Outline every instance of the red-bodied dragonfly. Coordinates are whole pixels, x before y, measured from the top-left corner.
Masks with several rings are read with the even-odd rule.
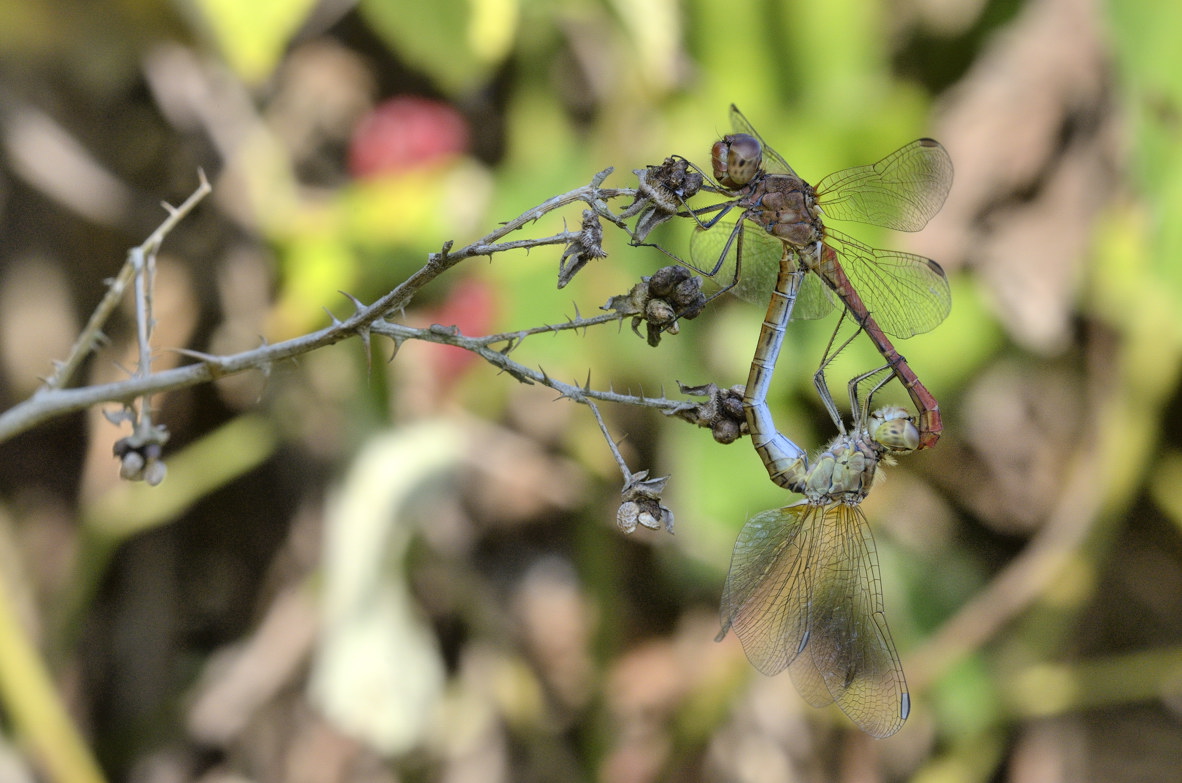
[[[712,277],[734,273],[725,289],[751,301],[766,301],[782,265],[813,271],[799,287],[797,318],[818,318],[828,313],[834,304],[822,281],[844,304],[886,360],[917,408],[921,448],[933,447],[943,429],[938,404],[886,335],[905,338],[934,329],[948,315],[951,299],[946,275],[936,262],[914,254],[875,249],[825,225],[822,218],[860,222],[905,231],[921,230],[941,207],[952,184],[952,162],[943,147],[931,138],[913,141],[874,164],[839,171],[810,186],[763,139],[733,104],[730,115],[736,132],[716,142],[711,153],[718,192],[734,197],[727,202],[692,211],[701,224],[690,243],[694,264]],[[698,217],[714,211],[718,212],[705,222]]]

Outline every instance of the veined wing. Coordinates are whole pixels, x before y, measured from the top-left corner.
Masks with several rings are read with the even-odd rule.
[[[827,218],[872,224],[898,230],[915,231],[922,229],[943,205],[952,183],[953,169],[950,157],[942,145],[931,139],[925,138],[911,142],[874,164],[846,169],[827,176],[817,184],[818,202]]]
[[[691,237],[690,254],[694,266],[703,273],[709,273],[718,266],[718,271],[712,275],[712,281],[720,287],[728,285],[734,280],[737,260],[741,251],[741,273],[739,282],[729,291],[743,300],[765,305],[774,289],[785,247],[784,243],[749,221],[743,220],[741,231],[736,235],[737,218],[727,215],[708,230],[696,229]],[[831,292],[816,275],[807,275],[800,288],[792,317],[796,320],[809,320],[823,317],[834,309]],[[727,256],[722,256],[725,247]]]
[[[779,673],[797,657],[809,637],[809,615],[807,609],[810,600],[811,582],[810,562],[816,508],[802,501],[794,505],[762,512],[746,522],[736,541],[721,603],[722,630],[717,639],[721,640],[729,629],[734,629],[750,662],[762,673],[769,676]]]
[[[876,322],[888,335],[905,338],[932,330],[946,318],[951,308],[950,288],[944,271],[936,262],[924,257],[907,253],[874,249],[840,232],[826,229],[825,243],[837,253],[841,267]]]
[[[763,158],[763,165],[766,170],[773,173],[789,174],[795,177],[797,176],[791,167],[766,141],[754,128],[747,119],[733,103],[730,108],[730,112],[732,127],[736,132],[749,134],[758,140],[762,146]]]
[[[875,737],[891,736],[902,726],[910,710],[910,700],[901,664],[885,619],[877,554],[867,521],[859,508],[840,503],[818,508],[813,535],[809,597],[805,623],[809,632],[803,649],[788,666],[799,693],[814,707],[834,702],[862,730]]]

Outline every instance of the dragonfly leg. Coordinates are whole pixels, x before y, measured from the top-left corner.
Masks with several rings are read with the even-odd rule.
[[[859,389],[862,384],[877,375],[891,369],[890,364],[885,364],[875,369],[857,376],[849,381],[848,390],[851,403],[851,410],[855,418],[855,429],[864,431],[870,416],[870,411],[873,406],[873,397],[888,383],[894,378],[893,373],[877,381],[866,395],[864,402],[859,403]]]
[[[813,377],[814,386],[817,390],[828,413],[842,435],[846,434],[844,421],[833,399],[825,374],[827,368],[838,355],[848,346],[861,330],[860,326],[835,349],[833,347],[846,316],[847,311],[843,309],[839,317],[838,323],[828,342],[821,362]],[[851,415],[857,411],[856,405],[851,405]]]
[[[737,205],[733,199],[732,201],[692,209],[688,209],[675,213],[679,216],[693,218],[695,222],[700,230],[708,230],[712,227],[724,217]],[[701,220],[700,216],[711,212],[718,212],[706,221]]]
[[[920,434],[919,449],[931,448],[938,442],[942,429],[942,421],[937,400],[925,387],[903,357],[898,352],[858,298],[858,303],[862,308],[861,312],[854,313],[862,331],[864,331],[886,361],[894,376],[900,381],[918,411],[917,424]]]

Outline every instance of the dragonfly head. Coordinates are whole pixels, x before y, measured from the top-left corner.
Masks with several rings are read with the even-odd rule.
[[[743,133],[727,135],[712,146],[712,162],[714,175],[719,184],[728,189],[735,189],[750,183],[761,169],[763,154],[761,142],[753,136]]]
[[[915,451],[919,445],[919,433],[912,416],[903,408],[896,406],[886,406],[873,412],[868,423],[868,432],[872,440],[889,451],[898,453]]]

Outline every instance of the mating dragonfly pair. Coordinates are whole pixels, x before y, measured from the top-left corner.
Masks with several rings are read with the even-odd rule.
[[[895,455],[934,446],[942,429],[939,406],[886,336],[905,338],[935,328],[950,311],[949,287],[943,270],[932,260],[907,253],[874,249],[824,224],[830,218],[911,231],[922,229],[943,204],[952,183],[952,163],[945,149],[931,138],[914,141],[874,164],[836,172],[811,187],[766,143],[734,105],[730,112],[735,131],[713,145],[714,184],[701,189],[728,197],[721,203],[679,213],[698,222],[690,247],[693,265],[745,300],[770,300],[742,402],[752,441],[774,482],[805,497],[790,506],[760,513],[746,522],[736,542],[722,601],[722,638],[733,629],[754,666],[769,676],[788,668],[798,691],[815,707],[835,702],[863,731],[880,738],[896,733],[908,716],[910,701],[900,661],[885,620],[877,558],[869,526],[859,505],[869,492],[879,463]],[[814,458],[776,429],[766,398],[789,319],[821,317],[832,308],[835,295],[883,356],[886,365],[849,382],[852,428],[846,428],[823,374],[833,355],[828,352],[813,380],[840,435]],[[914,418],[902,408],[887,407],[871,412],[873,394],[893,376],[899,379],[918,411]],[[859,399],[862,384],[889,370],[890,374]]]

